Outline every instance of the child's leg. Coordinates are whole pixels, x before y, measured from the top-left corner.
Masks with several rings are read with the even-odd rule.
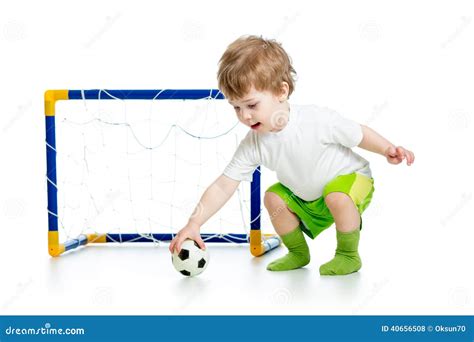
[[[272,262],[267,267],[267,269],[273,271],[281,271],[294,269],[302,267],[308,264],[310,259],[309,249],[299,225],[300,223],[298,217],[292,212],[288,208],[286,204],[277,194],[270,192],[265,192],[264,203],[269,213],[271,221],[276,231],[289,251],[287,255]]]
[[[359,211],[350,197],[344,193],[340,192],[331,192],[325,198],[325,202],[334,218],[337,232],[337,247],[335,256],[332,260],[325,264],[321,265],[320,270],[320,275],[342,275],[352,273],[358,271],[361,267],[362,263],[358,251],[358,245],[359,241],[361,220]]]

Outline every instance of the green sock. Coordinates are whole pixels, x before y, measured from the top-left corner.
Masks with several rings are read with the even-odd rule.
[[[343,275],[352,273],[358,271],[362,265],[358,250],[358,246],[360,235],[360,230],[359,228],[354,231],[347,233],[342,233],[337,230],[337,247],[335,257],[330,261],[320,266],[319,270],[321,275]]]
[[[299,226],[296,229],[286,234],[281,236],[281,238],[284,244],[288,249],[289,253],[283,257],[275,260],[267,266],[267,270],[274,271],[281,271],[290,270],[302,267],[306,265],[310,262],[310,256],[309,249],[304,236]]]

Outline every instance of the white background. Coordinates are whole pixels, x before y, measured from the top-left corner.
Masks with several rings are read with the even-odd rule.
[[[472,195],[473,190],[474,36],[474,7],[470,1],[399,1],[395,2],[375,1],[248,1],[230,2],[84,1],[77,3],[62,1],[17,1],[0,3],[0,94],[1,98],[0,133],[1,140],[0,239],[0,314],[219,314],[472,314],[474,305]],[[292,102],[313,103],[334,108],[347,117],[372,127],[397,145],[405,146],[416,153],[414,166],[388,164],[383,157],[357,149],[371,163],[376,190],[372,204],[365,214],[360,249],[364,265],[360,273],[338,278],[319,277],[318,266],[332,257],[335,246],[334,227],[326,231],[311,244],[312,262],[304,269],[276,274],[264,270],[267,263],[286,251],[282,248],[259,259],[252,258],[245,247],[210,246],[212,261],[206,272],[196,279],[184,279],[172,269],[166,246],[124,246],[90,247],[52,259],[47,253],[47,229],[43,95],[45,89],[132,88],[216,88],[217,61],[227,45],[242,34],[255,34],[279,40],[292,58],[299,76]]]

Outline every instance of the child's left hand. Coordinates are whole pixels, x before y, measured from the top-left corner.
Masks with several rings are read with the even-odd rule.
[[[395,146],[391,146],[386,149],[386,150],[384,154],[387,159],[388,162],[392,164],[397,164],[401,163],[406,157],[407,163],[408,167],[409,166],[414,162],[415,158],[414,153],[400,146],[396,147]]]

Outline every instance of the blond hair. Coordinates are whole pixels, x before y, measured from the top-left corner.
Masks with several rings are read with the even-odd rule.
[[[289,87],[289,92],[288,96],[293,93],[296,73],[292,65],[291,59],[281,45],[277,41],[251,35],[241,37],[229,45],[219,61],[219,67],[217,76],[218,80],[218,87],[223,94],[229,99],[242,99],[250,90],[253,85],[257,91],[271,91],[275,96],[281,92],[282,82],[288,83]]]

